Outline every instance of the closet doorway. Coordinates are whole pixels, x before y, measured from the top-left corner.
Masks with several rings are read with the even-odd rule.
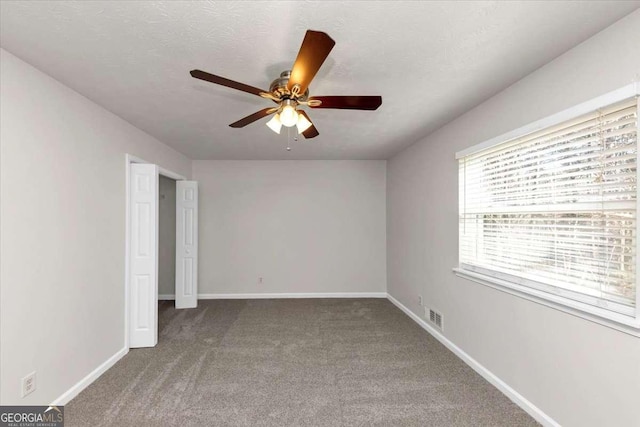
[[[174,294],[177,309],[197,307],[198,229],[198,182],[186,180],[183,176],[127,154],[126,159],[126,182],[127,188],[125,284],[125,339],[127,348],[152,347],[158,343],[158,308],[159,290]],[[163,294],[164,298],[169,299],[170,294]],[[168,257],[173,257],[173,262],[168,261]],[[173,204],[173,215],[169,212],[171,208]]]
[[[159,210],[158,219],[159,223],[158,244],[158,298],[161,300],[170,300],[175,298],[176,258],[176,180],[160,174],[159,179]]]

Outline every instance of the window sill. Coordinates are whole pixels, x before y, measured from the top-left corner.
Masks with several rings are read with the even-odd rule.
[[[635,319],[631,317],[620,314],[614,313],[586,304],[519,285],[514,283],[455,267],[452,271],[458,276],[536,303],[609,327],[640,338],[640,319]]]

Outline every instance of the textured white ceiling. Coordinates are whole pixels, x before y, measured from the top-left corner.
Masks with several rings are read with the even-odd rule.
[[[555,2],[360,2],[214,2],[100,1],[72,2],[4,1],[0,3],[2,47],[193,159],[385,159],[586,39],[640,6],[639,2],[597,1]],[[228,128],[228,124],[271,104],[261,98],[190,78],[189,71],[196,68],[266,89],[274,78],[292,65],[306,29],[326,31],[337,44],[310,87],[312,95],[383,95],[383,104],[377,111],[313,110],[309,113],[321,135],[313,140],[292,142],[293,151],[286,152],[287,134],[277,135],[264,126],[265,119],[241,129]]]

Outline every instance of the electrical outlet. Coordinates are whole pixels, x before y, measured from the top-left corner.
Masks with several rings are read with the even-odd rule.
[[[258,284],[262,284],[263,282],[263,277],[259,277],[258,280]]]
[[[423,299],[422,295],[418,295],[418,301],[420,306],[423,306]]]
[[[31,373],[22,378],[22,397],[24,397],[28,395],[36,390],[36,373],[35,371]]]

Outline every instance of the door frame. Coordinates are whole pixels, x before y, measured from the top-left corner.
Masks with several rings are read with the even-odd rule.
[[[129,340],[130,296],[130,261],[131,233],[130,214],[131,210],[130,203],[130,193],[131,177],[130,165],[135,163],[154,164],[139,157],[129,154],[125,154],[125,189],[126,206],[125,219],[125,269],[124,304],[124,347],[128,350],[130,349]],[[158,170],[158,174],[176,180],[187,180],[187,178],[175,172],[156,165]],[[158,245],[158,241],[156,241],[156,246]]]

